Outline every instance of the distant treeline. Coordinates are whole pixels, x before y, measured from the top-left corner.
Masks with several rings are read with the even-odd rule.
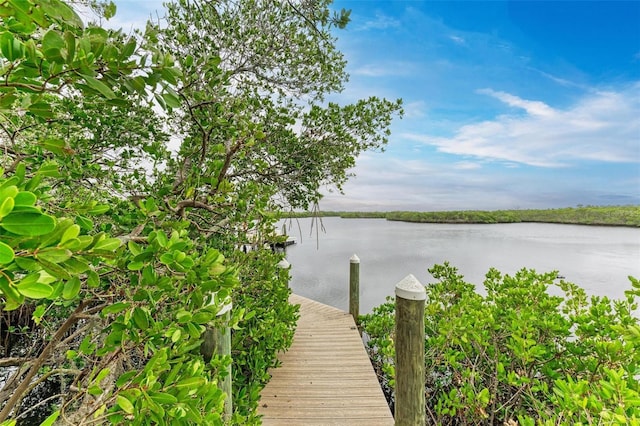
[[[594,225],[640,227],[640,206],[581,206],[573,208],[569,208],[530,210],[465,211],[425,212],[402,211],[386,212],[337,212],[333,211],[319,212],[299,212],[289,213],[286,217],[307,217],[320,216],[324,217],[337,216],[343,218],[376,218],[399,221],[423,223],[476,223],[481,224],[504,223],[531,222]]]

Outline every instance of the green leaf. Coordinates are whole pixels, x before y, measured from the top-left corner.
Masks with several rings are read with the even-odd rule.
[[[139,255],[142,251],[142,248],[135,242],[131,240],[129,240],[127,244],[128,247],[130,252],[135,256]]]
[[[118,378],[116,382],[116,386],[121,387],[122,387],[138,374],[138,372],[136,371],[131,371],[124,373]]]
[[[77,28],[83,28],[83,23],[80,17],[75,12],[73,9],[63,2],[56,0],[51,1],[40,1],[39,4],[43,11],[52,18],[63,22]]]
[[[92,250],[98,250],[113,251],[120,247],[122,245],[122,241],[120,239],[116,238],[106,238],[96,243]]]
[[[16,289],[23,295],[30,298],[35,299],[40,299],[48,297],[53,293],[53,287],[47,284],[39,282],[29,283],[22,283],[22,282],[16,285]]]
[[[60,240],[60,244],[72,239],[76,239],[79,236],[80,232],[80,226],[76,224],[72,224],[74,225],[69,226],[64,232]]]
[[[176,404],[178,400],[177,399],[176,397],[168,393],[150,391],[149,394],[150,398],[155,402],[159,404],[166,404],[164,405]]]
[[[100,278],[98,274],[93,270],[89,270],[87,273],[87,286],[91,288],[95,288],[99,286],[100,284]]]
[[[157,277],[154,268],[150,265],[143,269],[142,274],[143,279],[143,283],[147,285],[151,285],[155,283],[157,279]]]
[[[14,198],[8,197],[4,199],[0,205],[0,220],[6,216],[10,214],[14,207],[15,203],[15,202]]]
[[[179,98],[174,95],[170,93],[166,93],[162,94],[162,96],[167,106],[171,108],[179,108],[181,104]]]
[[[38,259],[38,262],[43,269],[51,275],[59,279],[67,280],[71,278],[70,274],[69,274],[65,268],[55,263],[50,262],[44,259]]]
[[[62,294],[64,299],[70,300],[76,297],[79,293],[81,285],[80,279],[75,275],[72,279],[67,281],[64,285]]]
[[[41,423],[40,426],[52,426],[60,415],[60,411],[58,410],[56,410]]]
[[[145,330],[149,328],[149,321],[148,314],[142,309],[138,307],[136,307],[133,312],[133,319],[136,326],[141,330]]]
[[[63,248],[55,248],[46,248],[39,251],[35,254],[36,259],[43,260],[56,264],[64,262],[70,258],[71,258],[72,254],[70,250]]]
[[[75,58],[76,43],[76,39],[74,34],[70,31],[65,31],[64,34],[65,45],[67,51],[66,56],[66,60],[67,64],[71,64]]]
[[[127,42],[122,48],[120,54],[120,58],[122,61],[126,61],[135,51],[137,44],[135,39],[134,38],[130,38]]]
[[[47,234],[51,232],[55,229],[56,222],[54,217],[45,214],[31,213],[27,213],[19,214],[13,213],[1,219],[0,226],[7,231],[17,235],[28,236],[39,236]]]
[[[205,384],[206,382],[204,378],[200,377],[192,377],[190,378],[184,379],[180,381],[175,385],[178,389],[187,388],[198,388]]]
[[[100,395],[104,392],[103,391],[98,385],[93,385],[88,387],[87,392],[91,395],[98,396],[96,395]]]
[[[22,58],[24,54],[24,47],[20,41],[14,37],[11,33],[7,32],[0,33],[0,50],[5,58],[9,61],[12,62]]]
[[[32,318],[37,325],[41,324],[42,318],[46,312],[46,305],[38,305],[34,311],[32,315]]]
[[[187,329],[189,333],[190,336],[194,339],[199,339],[202,333],[202,329],[192,322],[188,322],[187,325]]]
[[[43,176],[39,174],[35,173],[37,174],[27,182],[25,186],[25,189],[29,191],[32,190],[36,189],[39,185],[41,181]]]
[[[25,191],[20,191],[16,196],[14,200],[16,206],[34,206],[37,200],[37,198],[35,194],[31,192]]]
[[[15,207],[14,205],[13,213],[18,214],[33,213],[38,214],[42,214],[42,212],[39,207],[31,206],[26,206],[16,205]]]
[[[123,311],[129,307],[131,303],[123,302],[118,302],[103,308],[102,313],[102,314],[106,316],[107,315],[118,313]]]
[[[5,276],[0,275],[0,292],[4,295],[6,299],[6,303],[3,308],[6,310],[10,310],[19,307],[24,300],[24,296],[16,290],[15,286],[11,285]],[[10,308],[7,304],[12,301],[12,305]]]
[[[117,395],[116,397],[116,401],[118,405],[124,411],[129,414],[133,414],[134,410],[134,407],[132,403],[125,397],[121,395]]]
[[[73,225],[73,221],[68,218],[59,218],[54,231],[49,233],[45,236],[39,240],[39,247],[41,248],[51,246],[57,246],[60,242],[62,236],[66,229]]]
[[[160,260],[163,264],[168,265],[169,265],[174,262],[173,254],[171,253],[164,253],[164,254],[160,256]]]
[[[157,240],[159,245],[162,247],[166,247],[168,243],[168,240],[166,234],[162,231],[161,230],[157,232],[156,237]]]
[[[93,228],[93,221],[83,216],[78,215],[77,217],[76,215],[76,221],[79,226],[83,229],[87,231],[91,231]]]
[[[0,264],[7,264],[13,261],[15,257],[15,254],[12,248],[8,245],[3,242],[0,241]]]
[[[82,75],[85,81],[90,88],[98,92],[108,99],[114,99],[116,96],[114,92],[103,82],[93,77],[86,75]]]
[[[36,173],[39,175],[49,177],[60,177],[59,169],[58,168],[58,164],[52,161],[49,161],[42,164]],[[31,188],[29,189],[33,189],[35,188]]]
[[[61,49],[65,48],[65,42],[61,35],[56,30],[52,29],[45,33],[42,40],[42,51],[44,55],[45,59],[55,62],[64,62],[64,61],[61,55]]]
[[[29,113],[38,117],[46,119],[53,118],[54,114],[51,108],[51,105],[45,102],[38,102],[30,105],[27,109]]]
[[[192,321],[198,324],[205,324],[209,322],[213,319],[214,315],[213,313],[205,311],[200,311],[202,312],[198,312],[193,315]]]
[[[68,148],[65,141],[61,139],[47,139],[43,141],[42,140],[41,144],[43,148],[55,154],[59,155],[63,155],[68,152]],[[57,172],[57,164],[55,168]]]
[[[108,20],[115,16],[117,8],[116,7],[115,3],[112,2],[114,1],[109,1],[105,6],[103,12],[104,17]]]
[[[72,274],[80,274],[88,271],[90,267],[86,260],[80,257],[72,257],[63,263],[62,266],[66,269]]]
[[[40,264],[31,257],[24,257],[20,256],[20,257],[15,258],[15,263],[22,269],[28,271],[38,271],[42,269]]]
[[[0,199],[11,198],[15,198],[19,192],[18,188],[14,183],[19,183],[19,179],[15,176],[3,183],[0,187]]]
[[[108,205],[100,204],[102,205],[97,205],[91,208],[87,213],[91,215],[100,215],[105,213],[109,211],[110,207]]]
[[[127,266],[128,269],[132,271],[136,271],[141,269],[144,267],[144,263],[140,261],[132,261],[134,262],[130,262]]]
[[[110,369],[108,368],[104,368],[100,370],[100,371],[93,380],[96,383],[101,383],[109,374],[110,373]]]
[[[86,335],[81,343],[79,347],[80,352],[86,355],[92,354],[95,349],[96,345],[92,343],[92,339],[91,335]]]
[[[176,318],[179,323],[185,323],[191,320],[193,315],[189,312],[185,310],[181,310],[176,313]]]

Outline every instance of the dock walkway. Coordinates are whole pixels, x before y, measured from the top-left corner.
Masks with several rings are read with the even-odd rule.
[[[328,426],[332,425],[367,426],[394,426],[394,421],[352,317],[346,312],[297,295],[291,295],[290,302],[300,305],[300,316],[291,349],[279,356],[283,365],[270,371],[272,378],[261,393],[258,413],[262,415],[263,425]]]

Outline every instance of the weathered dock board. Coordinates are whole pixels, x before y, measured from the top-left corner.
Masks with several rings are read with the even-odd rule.
[[[258,411],[265,425],[283,425],[317,426],[344,425],[362,426],[394,425],[394,421],[351,315],[338,309],[292,294],[291,303],[300,304],[300,316],[293,343],[289,351],[280,355],[281,366],[270,371],[272,378],[262,392]]]

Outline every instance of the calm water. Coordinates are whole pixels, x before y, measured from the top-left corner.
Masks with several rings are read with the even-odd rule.
[[[387,221],[382,219],[355,219],[323,218],[325,232],[320,231],[318,237],[310,219],[301,219],[288,225],[290,234],[296,238],[297,244],[288,248],[287,259],[292,265],[292,290],[299,294],[342,309],[348,309],[349,258],[356,253],[361,260],[360,269],[361,313],[366,313],[393,294],[395,284],[411,272],[422,284],[434,282],[427,269],[437,263],[448,261],[459,269],[467,281],[480,286],[488,269],[493,266],[504,273],[512,274],[524,267],[532,268],[539,272],[557,271],[569,281],[576,283],[589,293],[619,298],[630,285],[628,276],[640,277],[640,229],[543,224],[450,225],[446,224],[420,224]]]

